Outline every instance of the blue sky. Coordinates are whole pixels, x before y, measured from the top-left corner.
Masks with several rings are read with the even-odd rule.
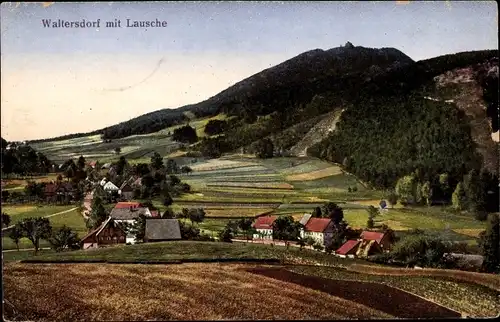
[[[39,138],[97,129],[161,108],[174,108],[206,99],[242,79],[308,50],[319,48],[326,49],[343,45],[347,41],[366,47],[395,47],[415,60],[424,59],[455,52],[486,49],[498,49],[498,15],[496,2],[420,2],[412,1],[404,6],[393,1],[377,2],[221,2],[79,3],[57,3],[47,7],[34,3],[17,6],[3,3],[1,8],[2,84],[2,135],[10,139]],[[43,28],[41,19],[82,20],[101,19],[101,28],[67,29]],[[169,25],[165,28],[103,28],[104,22],[115,18],[137,20],[165,20]],[[156,74],[138,88],[116,94],[103,95],[98,89],[131,85],[150,73],[163,57],[165,61]],[[56,113],[71,111],[80,115],[80,120],[61,120],[36,111],[42,108]]]

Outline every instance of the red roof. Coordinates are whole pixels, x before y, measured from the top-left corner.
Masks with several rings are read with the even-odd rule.
[[[90,163],[89,161],[89,166],[94,167],[96,166],[97,161],[91,161]]]
[[[325,218],[314,218],[314,217],[309,219],[305,226],[305,231],[314,232],[324,232],[328,226],[331,222],[331,219]]]
[[[374,240],[378,242],[376,243],[380,243],[383,238],[384,238],[385,234],[381,232],[375,232],[367,231],[363,231],[361,235],[361,238],[365,240]]]
[[[356,240],[349,240],[341,246],[335,253],[338,254],[342,255],[346,255],[350,253],[355,252],[360,243],[360,241]]]
[[[274,221],[275,221],[277,217],[275,216],[263,216],[257,218],[255,223],[254,224],[254,228],[257,229],[272,229],[272,225]]]
[[[142,206],[140,202],[118,202],[115,206],[114,208],[117,209],[121,209],[133,207],[131,208],[137,208]]]
[[[151,213],[151,217],[155,218],[159,218],[160,216],[159,217],[159,212],[156,210],[151,210],[150,213]]]

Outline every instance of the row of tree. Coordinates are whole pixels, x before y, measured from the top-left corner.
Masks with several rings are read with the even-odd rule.
[[[25,176],[30,175],[46,174],[52,170],[53,163],[42,153],[35,150],[30,146],[26,144],[19,144],[11,143],[8,149],[7,148],[8,142],[1,137],[1,165],[2,173],[7,175],[12,174],[21,175]]]

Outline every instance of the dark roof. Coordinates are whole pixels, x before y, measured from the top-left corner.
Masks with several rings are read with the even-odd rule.
[[[181,239],[180,227],[177,219],[147,219],[145,229],[145,240],[170,240]]]
[[[143,207],[138,207],[136,208],[116,208],[112,209],[110,215],[113,219],[120,220],[132,220],[137,218],[142,214],[146,216],[146,212],[150,209]]]
[[[114,223],[113,219],[114,218],[108,217],[102,224],[90,232],[82,238],[79,240],[83,241],[89,237],[95,234],[97,235],[107,226],[113,225],[114,224],[114,226],[119,228],[125,231],[123,227],[124,226],[118,225],[115,221]]]

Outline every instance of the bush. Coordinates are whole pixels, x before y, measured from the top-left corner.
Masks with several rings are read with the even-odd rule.
[[[194,240],[194,239],[199,237],[200,235],[200,231],[199,229],[189,225],[184,224],[186,223],[180,222],[179,223],[181,234],[181,238],[185,240]]]
[[[317,243],[313,245],[313,249],[315,250],[322,251],[324,248],[321,244]]]
[[[380,253],[382,254],[377,254],[373,256],[368,257],[367,259],[375,263],[384,264],[388,264],[392,262],[392,257],[390,253]]]

